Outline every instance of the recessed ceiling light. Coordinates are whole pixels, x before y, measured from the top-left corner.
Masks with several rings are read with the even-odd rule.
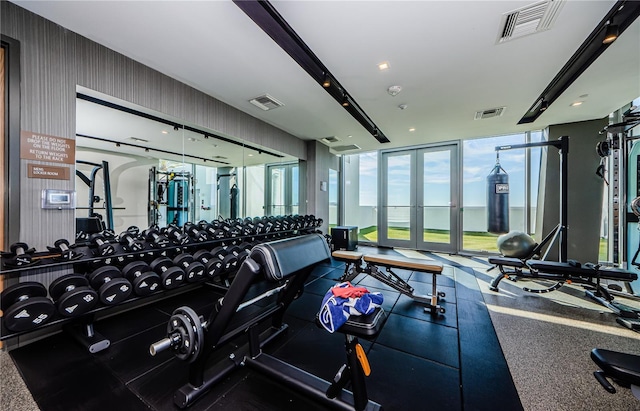
[[[583,104],[583,101],[577,101],[572,103],[571,102],[570,106],[573,107],[579,106]]]
[[[147,140],[135,137],[130,137],[131,140],[138,142],[144,142],[146,143],[150,141]]]
[[[164,134],[168,134],[169,132],[165,130],[162,130],[161,133]]]
[[[354,136],[350,135],[347,135],[347,138],[351,138]]]
[[[253,154],[249,153],[248,155],[249,157],[253,157]]]
[[[387,62],[385,61],[378,64],[379,71],[380,70],[386,70],[390,68],[389,62]]]
[[[188,137],[188,140],[192,142],[198,141],[197,139],[192,137]]]
[[[416,129],[412,127],[413,128],[409,128],[409,130],[410,132],[414,132]]]

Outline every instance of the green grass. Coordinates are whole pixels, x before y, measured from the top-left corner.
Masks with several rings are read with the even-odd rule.
[[[498,235],[482,232],[463,232],[463,250],[478,251],[498,252],[497,243]],[[424,230],[426,242],[449,243],[449,232],[444,230]],[[374,242],[378,242],[378,232],[376,226],[370,226],[359,230],[359,241]],[[390,227],[388,237],[395,239],[401,239],[408,240],[410,237],[409,228]],[[599,261],[607,261],[607,238],[601,238],[599,244]]]

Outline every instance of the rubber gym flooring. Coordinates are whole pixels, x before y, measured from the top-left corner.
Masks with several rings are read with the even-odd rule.
[[[384,294],[384,308],[388,315],[384,328],[375,340],[363,342],[373,371],[367,381],[368,396],[388,410],[522,410],[521,404],[472,269],[448,265],[438,278],[439,290],[445,291],[445,314],[435,318],[424,312],[421,306],[371,277],[360,275],[353,282]],[[166,336],[166,324],[173,310],[183,304],[194,308],[198,314],[207,316],[220,294],[208,288],[203,288],[97,322],[95,329],[111,341],[111,346],[103,352],[91,354],[66,333],[61,333],[9,352],[41,410],[176,410],[172,398],[175,391],[187,382],[188,365],[165,351],[152,358],[148,353],[149,344]],[[344,361],[344,335],[330,334],[316,326],[314,319],[325,293],[343,273],[344,265],[335,261],[315,268],[302,296],[288,310],[285,321],[289,326],[287,333],[269,344],[264,351],[322,378],[330,381]],[[192,406],[189,410],[322,410],[321,406],[254,371],[240,367]],[[420,295],[430,292],[431,276],[404,270],[396,270]],[[366,252],[397,254],[393,250],[367,249]],[[440,257],[424,254],[434,260]]]

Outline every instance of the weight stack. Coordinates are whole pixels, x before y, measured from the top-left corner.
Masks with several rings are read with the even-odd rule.
[[[508,175],[500,165],[496,164],[492,171],[487,177],[487,232],[495,234],[504,234],[509,232],[509,188]]]

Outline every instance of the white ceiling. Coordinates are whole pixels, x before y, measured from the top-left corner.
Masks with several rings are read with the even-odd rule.
[[[502,15],[534,1],[274,1],[273,5],[392,142],[381,145],[231,1],[13,1],[21,6],[303,139],[318,139],[335,135],[342,141],[330,145],[357,144],[365,150],[414,145],[439,141],[497,135],[543,128],[549,125],[602,118],[640,95],[640,22],[636,21],[581,77],[532,124],[516,124],[583,41],[611,8],[616,1],[567,0],[552,29],[496,45]],[[264,112],[247,101],[266,92],[284,103],[284,107]],[[484,120],[474,120],[475,111],[506,106],[503,116]],[[393,98],[386,92],[390,85],[400,85],[404,90]],[[387,60],[392,68],[382,73],[376,66]],[[580,107],[570,107],[570,103],[579,99],[586,101]],[[398,108],[399,104],[407,104],[405,111]]]

